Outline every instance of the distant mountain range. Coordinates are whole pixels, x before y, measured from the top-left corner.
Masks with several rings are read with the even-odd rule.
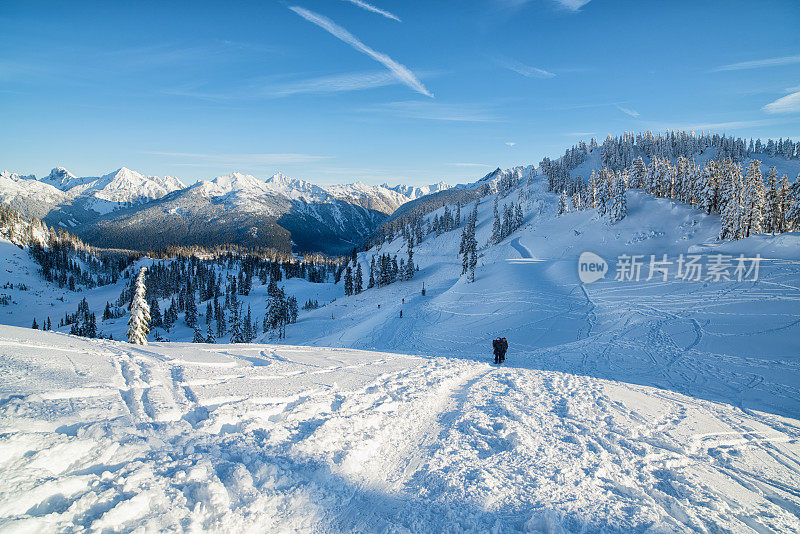
[[[26,215],[43,219],[50,225],[59,226],[79,235],[87,242],[99,246],[148,250],[162,248],[169,245],[217,245],[233,243],[245,246],[271,247],[286,251],[320,251],[333,254],[343,253],[362,243],[402,205],[431,194],[448,190],[450,186],[442,182],[425,187],[376,185],[357,183],[323,187],[278,173],[265,180],[247,174],[235,173],[186,186],[178,178],[146,176],[124,167],[101,177],[77,177],[59,166],[42,179],[8,172],[0,172],[0,203],[8,205]]]
[[[388,227],[394,221],[413,216],[423,216],[443,206],[459,204],[464,205],[476,199],[496,191],[499,183],[505,179],[511,180],[515,183],[521,180],[527,179],[536,174],[536,168],[532,165],[515,167],[503,170],[499,167],[473,183],[461,184],[429,192],[403,204],[396,209],[386,221]]]

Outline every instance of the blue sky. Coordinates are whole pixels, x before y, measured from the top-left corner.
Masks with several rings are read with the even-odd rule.
[[[538,162],[544,156],[557,156],[578,139],[645,130],[706,129],[749,137],[800,137],[800,8],[798,0],[737,1],[481,0],[411,2],[407,0],[266,0],[240,3],[90,2],[5,2],[0,9],[0,169],[42,175],[58,164],[79,175],[99,175],[123,165],[148,174],[174,175],[189,183],[238,170],[265,177],[277,171],[323,184],[354,181],[422,184],[442,180],[457,184],[482,175],[493,168]]]

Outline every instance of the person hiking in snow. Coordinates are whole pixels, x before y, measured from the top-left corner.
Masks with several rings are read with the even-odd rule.
[[[500,338],[495,338],[492,343],[494,355],[494,363],[499,365],[500,361],[500,356],[501,344],[502,342]]]
[[[503,337],[500,341],[500,346],[499,355],[500,363],[503,363],[505,360],[505,355],[508,349],[508,343],[505,337]]]

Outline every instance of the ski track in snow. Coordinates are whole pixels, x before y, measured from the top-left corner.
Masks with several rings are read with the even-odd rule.
[[[210,346],[162,343],[143,347],[0,326],[3,374],[32,382],[29,393],[12,395],[4,385],[0,418],[0,532],[83,530],[203,530],[230,532],[249,530],[355,531],[594,532],[706,531],[711,524],[721,531],[791,531],[800,529],[800,422],[658,389],[557,372],[493,366],[457,358],[428,358],[337,349],[279,346]]]
[[[768,247],[797,237],[789,235],[724,245],[763,248],[766,261],[758,283],[576,282],[575,261],[580,252],[593,249],[609,260],[619,253],[687,252],[690,246],[712,248],[717,222],[686,207],[629,192],[629,217],[610,227],[587,211],[554,218],[539,183],[532,184],[531,223],[497,245],[485,248],[491,229],[492,202],[481,202],[477,235],[481,255],[475,284],[463,281],[454,233],[428,237],[414,250],[419,272],[414,280],[373,289],[301,314],[299,323],[288,328],[286,345],[218,345],[159,343],[141,347],[0,325],[0,533],[53,531],[372,532],[800,532],[800,344],[800,262],[774,254]],[[31,292],[45,304],[49,292],[35,286],[35,267],[17,248],[3,253],[26,268]],[[510,350],[505,366],[492,367],[489,340],[499,335],[509,338]],[[299,290],[334,296],[337,289],[296,280],[286,281]],[[101,305],[114,291],[105,288],[88,296]],[[380,251],[404,255],[397,239]],[[59,315],[75,303],[56,303]],[[24,291],[13,298],[35,300]],[[263,286],[252,297],[263,300]]]

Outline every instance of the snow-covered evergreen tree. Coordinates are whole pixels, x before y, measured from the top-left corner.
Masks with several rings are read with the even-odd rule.
[[[779,227],[778,232],[783,232],[790,231],[788,226],[787,217],[790,205],[790,200],[789,196],[790,192],[790,188],[787,175],[783,174],[780,180],[778,189],[779,217],[778,221],[779,223]],[[799,151],[800,149],[800,143],[797,144]]]
[[[413,259],[414,253],[413,249],[414,245],[414,240],[413,236],[409,236],[407,247],[407,261],[405,265],[405,270],[404,274],[402,278],[405,280],[410,280],[414,277],[415,271],[415,265]],[[458,212],[460,219],[460,208]]]
[[[786,201],[786,206],[787,206],[785,219],[786,231],[800,231],[800,176],[799,174],[795,181],[791,186]]]
[[[227,324],[225,310],[222,306],[218,306],[215,313],[217,334],[216,337],[221,339],[227,332]]]
[[[149,332],[150,316],[150,308],[146,300],[146,285],[145,280],[147,268],[142,266],[138,275],[136,282],[135,291],[130,308],[130,317],[128,323],[129,327],[127,335],[129,343],[143,345],[147,345],[147,336]]]
[[[596,172],[592,170],[589,181],[588,188],[588,207],[593,209],[597,207],[598,203],[598,194]]]
[[[583,209],[583,202],[579,191],[572,195],[571,203],[573,211],[579,211]]]
[[[199,325],[195,323],[193,339],[192,342],[195,343],[205,343],[206,341],[201,330]]]
[[[475,279],[475,271],[477,264],[477,242],[473,240],[470,246],[469,251],[469,281],[474,283]]]
[[[465,227],[462,233],[462,246],[460,252],[462,255],[462,275],[467,274],[469,282],[474,282],[475,276],[474,272],[477,264],[477,242],[475,234],[476,230],[478,201],[476,199],[474,207],[468,219]]]
[[[250,343],[254,338],[256,334],[256,330],[253,324],[251,312],[251,308],[248,304],[247,314],[244,316],[243,323],[243,332],[242,334],[243,342]]]
[[[185,321],[187,325],[191,328],[195,328],[197,324],[197,314],[198,312],[194,296],[194,291],[186,293],[185,302]]]
[[[264,324],[267,330],[271,330],[277,333],[279,339],[285,338],[285,328],[288,323],[292,322],[292,311],[283,291],[279,290],[280,291],[268,300],[266,314]],[[296,300],[294,306],[296,310]]]
[[[630,172],[629,171],[630,179],[629,187],[634,189],[638,188],[642,188],[645,182],[646,174],[646,167],[642,158],[639,156],[634,159],[631,165]]]
[[[352,269],[348,264],[344,277],[344,291],[346,296],[353,295],[353,278]]]
[[[709,214],[718,209],[719,199],[718,176],[718,166],[716,161],[710,160],[700,174],[699,180],[698,205],[699,208]]]
[[[566,190],[562,190],[562,191],[559,197],[558,206],[558,215],[562,215],[569,212],[569,201],[567,195]]]
[[[765,232],[774,234],[780,231],[781,221],[781,200],[779,197],[778,172],[773,165],[767,173],[767,180],[764,205],[764,214],[763,229]]]
[[[212,344],[216,342],[216,338],[210,324],[208,324],[207,327],[205,342],[206,343]]]
[[[613,172],[606,168],[603,168],[599,174],[597,188],[597,207],[598,213],[601,217],[606,216],[611,207],[611,201],[614,176]]]
[[[728,167],[728,178],[724,193],[723,203],[724,207],[722,213],[719,239],[735,240],[741,238],[742,218],[743,209],[741,196],[743,184],[741,169],[738,165],[732,165]]]
[[[613,223],[617,222],[625,218],[627,214],[626,193],[627,189],[626,184],[625,173],[617,172],[612,193],[611,204],[608,214],[610,222]]]
[[[355,279],[354,284],[354,290],[355,294],[360,294],[363,290],[363,273],[362,268],[360,263],[357,264]]]
[[[742,197],[742,220],[741,233],[742,237],[747,237],[763,231],[765,192],[760,166],[761,162],[757,160],[753,160],[748,166],[745,178],[745,185]]]
[[[230,342],[233,343],[244,343],[244,334],[241,315],[239,305],[236,305],[231,311],[232,313],[230,321],[230,335],[231,333]]]
[[[491,238],[493,243],[498,243],[502,240],[501,233],[501,220],[499,215],[498,204],[499,200],[498,199],[499,195],[494,197],[493,214],[493,221],[492,234]]]

